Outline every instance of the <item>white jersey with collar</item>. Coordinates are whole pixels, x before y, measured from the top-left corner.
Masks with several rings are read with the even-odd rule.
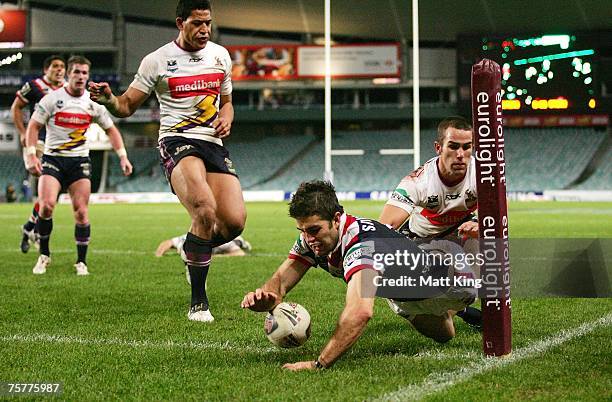
[[[49,93],[40,100],[31,118],[40,124],[45,125],[46,131],[44,154],[56,156],[85,157],[89,155],[89,149],[86,144],[86,133],[92,122],[96,122],[105,130],[110,129],[114,124],[106,108],[92,101],[87,90],[80,96],[74,96],[69,93],[66,86]]]
[[[160,124],[159,139],[170,136],[180,136],[208,141],[222,145],[221,139],[215,137],[215,130],[212,126],[213,121],[217,118],[220,107],[220,96],[232,94],[231,78],[232,62],[227,50],[221,46],[208,41],[204,49],[193,52],[186,51],[173,41],[146,56],[142,61],[134,80],[130,86],[148,94],[155,91],[160,105]]]
[[[407,223],[409,231],[422,238],[433,237],[441,234],[459,223],[477,209],[477,190],[474,158],[472,158],[468,167],[465,178],[459,183],[451,187],[443,183],[439,175],[437,164],[439,157],[434,157],[402,180],[392,194],[387,204],[403,209],[410,215]],[[406,229],[404,224],[401,229]]]

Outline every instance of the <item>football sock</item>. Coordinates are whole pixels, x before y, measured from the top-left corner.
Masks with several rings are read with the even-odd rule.
[[[88,248],[90,237],[90,224],[80,225],[75,223],[75,240],[77,248],[77,263],[80,262],[86,263],[86,256]]]
[[[482,314],[480,310],[476,308],[467,306],[464,310],[456,312],[456,315],[464,320],[468,324],[473,327],[478,328],[482,326]]]
[[[40,253],[45,255],[50,256],[49,244],[50,238],[51,233],[53,228],[53,222],[52,218],[47,219],[40,217],[39,218],[36,223],[39,235],[40,241]]]
[[[38,214],[39,204],[40,203],[36,202],[33,208],[32,213],[28,220],[24,225],[23,228],[27,231],[32,231],[35,227],[36,221],[38,218]]]
[[[191,296],[191,306],[202,303],[208,308],[208,301],[205,288],[206,284],[206,280],[210,264],[212,252],[212,246],[211,241],[201,238],[191,233],[187,233],[186,239],[183,248],[183,258],[188,268],[190,274],[192,295]]]
[[[234,239],[227,239],[220,234],[218,233],[214,233],[210,242],[213,248],[224,244],[232,240]]]

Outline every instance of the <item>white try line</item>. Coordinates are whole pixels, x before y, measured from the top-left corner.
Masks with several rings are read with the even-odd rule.
[[[178,342],[170,340],[156,342],[147,340],[129,340],[114,338],[107,339],[101,338],[86,338],[74,336],[43,334],[38,334],[17,334],[0,336],[0,342],[15,343],[42,343],[65,344],[88,345],[115,346],[137,348],[172,349],[215,350],[228,351],[241,351],[261,353],[268,353],[281,350],[279,348],[271,347],[260,347],[253,345],[248,345],[232,344],[228,341],[224,342],[213,342],[191,341]]]
[[[452,371],[432,374],[420,384],[409,385],[371,400],[378,401],[393,401],[420,400],[426,397],[444,390],[457,384],[468,380],[475,376],[491,370],[498,369],[545,352],[550,349],[576,338],[590,333],[599,328],[612,325],[612,314],[608,314],[600,319],[586,323],[576,328],[562,331],[555,335],[514,351],[510,356],[500,358],[492,357],[483,357],[465,367]]]

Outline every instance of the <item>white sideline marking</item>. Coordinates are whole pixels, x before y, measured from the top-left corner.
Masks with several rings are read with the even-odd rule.
[[[465,367],[452,371],[432,374],[420,384],[414,384],[401,388],[396,391],[384,394],[372,400],[375,401],[394,401],[419,400],[465,381],[484,372],[503,367],[544,352],[552,348],[578,337],[583,336],[599,328],[612,325],[612,313],[599,319],[568,330],[564,330],[553,336],[543,339],[525,347],[514,351],[509,356],[500,358],[494,357],[483,357]]]
[[[249,345],[230,344],[228,340],[226,343],[216,342],[206,342],[196,341],[176,342],[171,340],[155,342],[146,340],[127,340],[115,338],[106,339],[100,338],[95,338],[91,339],[73,336],[56,335],[46,334],[16,334],[0,336],[0,342],[47,343],[77,344],[84,345],[126,346],[136,348],[184,349],[205,349],[243,351],[263,353],[267,353],[280,350],[279,348],[271,347],[265,348]]]

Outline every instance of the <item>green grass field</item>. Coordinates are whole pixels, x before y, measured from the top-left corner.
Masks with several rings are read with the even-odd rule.
[[[249,257],[215,258],[209,277],[208,290],[215,322],[209,325],[186,320],[190,291],[180,259],[176,254],[157,259],[152,254],[160,240],[180,234],[189,226],[187,217],[180,205],[93,205],[90,209],[92,233],[88,263],[91,275],[77,278],[72,267],[75,257],[71,208],[63,204],[56,209],[51,247],[53,262],[45,276],[33,276],[31,270],[37,257],[35,250],[24,256],[19,250],[19,227],[28,215],[28,205],[0,205],[1,228],[0,247],[0,357],[0,382],[63,382],[62,399],[71,400],[367,400],[408,399],[476,401],[503,400],[612,400],[612,299],[513,299],[513,355],[503,359],[484,359],[481,354],[481,335],[456,318],[457,337],[443,346],[424,338],[388,309],[384,300],[377,300],[374,317],[359,342],[332,369],[321,372],[284,372],[282,363],[314,359],[331,335],[344,302],[345,283],[319,270],[312,270],[286,299],[303,304],[312,316],[312,338],[301,348],[281,351],[268,342],[263,332],[263,315],[239,309],[243,294],[261,284],[285,257],[297,233],[284,203],[253,203],[249,205],[245,236],[254,246]],[[612,203],[514,203],[510,205],[510,237],[587,237],[612,238]],[[345,207],[352,214],[376,218],[383,204],[372,202],[346,202]]]

